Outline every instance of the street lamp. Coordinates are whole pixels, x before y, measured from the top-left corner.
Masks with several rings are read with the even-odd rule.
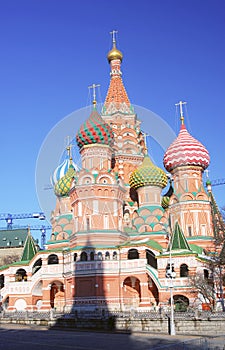
[[[174,319],[174,309],[173,290],[173,280],[176,276],[176,274],[174,270],[174,267],[172,263],[171,250],[171,236],[168,237],[170,237],[169,246],[169,269],[167,269],[166,274],[166,278],[167,278],[169,282],[170,294],[170,313],[171,311],[170,318],[170,335],[176,335]]]
[[[168,283],[170,290],[170,335],[176,335],[174,319],[174,309],[173,290],[173,278],[174,280],[176,276],[176,272],[174,270],[174,266],[172,262],[171,246],[172,246],[171,236],[171,232],[167,232],[169,231],[164,227],[163,229],[166,233],[168,238],[169,238],[169,263],[167,266],[169,265],[169,268],[167,268],[166,273],[166,278],[167,278],[169,283]],[[162,225],[164,225],[163,222]]]

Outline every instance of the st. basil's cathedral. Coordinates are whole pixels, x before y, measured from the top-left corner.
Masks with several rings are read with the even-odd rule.
[[[97,109],[97,103],[95,98],[90,116],[80,127],[76,135],[82,165],[79,169],[74,163],[68,146],[68,157],[54,172],[53,181],[56,204],[51,216],[52,232],[44,250],[38,250],[32,236],[28,234],[20,261],[1,268],[0,274],[2,303],[7,310],[55,310],[69,312],[82,309],[134,310],[149,310],[161,306],[168,306],[170,302],[170,293],[172,284],[175,308],[201,307],[203,301],[190,282],[191,277],[198,275],[207,281],[210,277],[210,257],[219,250],[215,245],[215,238],[223,234],[223,222],[208,179],[206,189],[203,182],[203,174],[210,161],[209,153],[205,147],[189,133],[186,127],[180,101],[180,133],[165,152],[163,162],[165,169],[158,168],[149,157],[145,136],[138,118],[130,101],[122,80],[121,65],[124,55],[117,49],[114,37],[112,48],[107,57],[110,67],[110,83],[101,114]],[[216,290],[219,294],[219,286],[215,285]]]

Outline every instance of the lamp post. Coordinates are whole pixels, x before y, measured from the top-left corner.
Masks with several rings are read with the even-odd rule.
[[[169,232],[169,268],[166,272],[166,278],[167,278],[169,282],[170,294],[170,335],[175,335],[176,333],[175,329],[174,316],[174,309],[173,290],[173,280],[176,276],[173,265],[172,265],[171,246],[171,235]]]
[[[163,229],[169,239],[169,267],[166,271],[166,277],[169,283],[168,283],[170,290],[170,335],[176,335],[174,319],[174,309],[173,290],[173,279],[175,279],[176,275],[176,273],[173,266],[172,262],[171,245],[172,247],[171,237],[171,233],[170,216],[169,218],[169,222],[170,232],[169,232],[164,223],[160,223],[164,226]]]

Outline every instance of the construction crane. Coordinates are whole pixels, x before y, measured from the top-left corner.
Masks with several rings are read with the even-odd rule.
[[[31,231],[35,230],[39,230],[41,233],[41,247],[43,250],[46,242],[46,230],[51,230],[52,228],[52,226],[48,225],[42,225],[40,226],[30,226],[28,227],[32,230]]]
[[[45,220],[46,218],[43,212],[36,212],[38,213],[33,213],[15,214],[8,214],[10,213],[4,214],[5,213],[0,214],[0,220],[5,220],[7,224],[7,229],[11,230],[12,229],[13,219],[21,219],[34,218],[42,220]]]
[[[225,183],[225,179],[215,179],[217,180],[212,180],[211,182],[211,186],[213,186],[224,185]]]

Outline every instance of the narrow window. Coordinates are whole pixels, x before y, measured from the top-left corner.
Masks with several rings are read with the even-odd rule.
[[[108,229],[109,227],[109,220],[108,215],[104,215],[104,229]]]
[[[188,277],[188,270],[189,272],[188,267],[186,264],[182,264],[180,267],[180,277]]]
[[[190,226],[188,226],[188,234],[191,238],[192,234],[192,227]]]

